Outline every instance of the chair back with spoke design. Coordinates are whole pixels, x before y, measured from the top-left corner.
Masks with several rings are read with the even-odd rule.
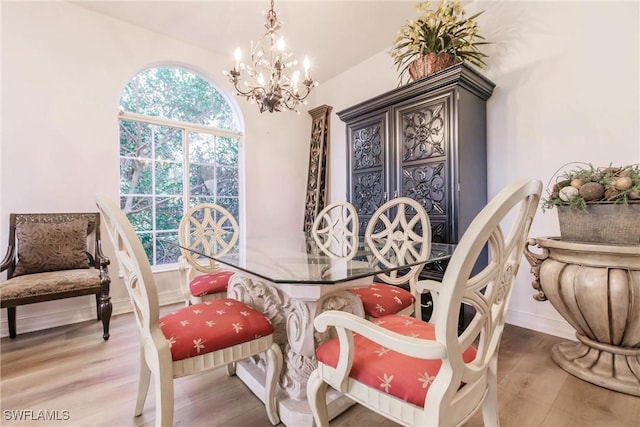
[[[220,205],[209,203],[203,203],[191,207],[182,218],[179,228],[179,241],[181,248],[181,255],[179,259],[179,267],[182,289],[187,305],[217,298],[225,298],[229,279],[233,272],[229,270],[220,268],[214,260],[197,252],[211,256],[220,256],[230,251],[237,242],[239,235],[239,226],[236,220],[230,212]]]
[[[316,351],[318,367],[309,378],[307,392],[317,426],[328,426],[325,392],[328,384],[357,402],[400,424],[410,426],[443,425],[462,425],[481,407],[485,425],[498,425],[497,384],[497,358],[508,306],[527,237],[542,192],[542,183],[537,180],[520,180],[506,187],[476,216],[460,241],[447,267],[442,282],[418,280],[417,291],[434,293],[434,312],[429,323],[404,316],[394,315],[379,318],[372,322],[338,311],[327,311],[315,318],[314,325],[320,333],[335,326],[338,338],[323,344]],[[462,334],[458,335],[459,312],[463,303],[475,309],[474,317]],[[488,263],[475,274],[474,268],[486,247],[489,256]],[[505,226],[509,227],[508,235],[502,232]]]
[[[326,206],[318,215],[315,220],[311,230],[313,238],[321,251],[332,258],[351,259],[358,252],[359,236],[358,238],[359,222],[357,212],[354,206],[348,202],[342,201],[338,201]]]
[[[411,260],[428,259],[431,249],[431,227],[429,218],[423,207],[415,200],[404,197],[399,197],[386,202],[375,211],[368,224],[365,233],[365,241],[378,261],[387,266],[395,266],[398,259]],[[418,263],[412,267],[381,274],[377,276],[383,283],[375,283],[367,287],[354,289],[362,301],[367,317],[374,318],[392,314],[421,314],[420,300],[417,296],[415,284],[425,263]]]
[[[133,307],[139,333],[140,351],[140,374],[135,413],[136,417],[142,414],[152,374],[154,378],[156,425],[171,426],[173,422],[174,390],[173,379],[224,366],[229,374],[234,374],[235,362],[264,353],[265,360],[265,393],[264,400],[269,421],[274,425],[279,423],[275,391],[283,363],[281,348],[273,341],[273,327],[263,314],[239,301],[225,298],[191,305],[160,316],[158,293],[146,253],[130,222],[118,206],[103,194],[97,194],[97,203],[102,219],[115,251]]]

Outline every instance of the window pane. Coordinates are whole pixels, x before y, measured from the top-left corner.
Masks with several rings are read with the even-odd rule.
[[[173,242],[177,244],[178,240],[178,234],[176,230],[171,232],[158,232],[157,235],[156,260],[156,265],[169,264],[178,262],[178,258],[180,255],[180,250],[178,246],[166,243],[168,241]]]
[[[206,164],[213,163],[215,159],[215,145],[214,141],[215,139],[213,135],[203,133],[189,132],[189,161],[192,163],[204,163]]]
[[[156,230],[177,230],[184,211],[183,200],[181,196],[177,197],[165,197],[157,199],[156,208]]]
[[[121,209],[126,215],[136,232],[143,231],[148,231],[152,230],[153,221],[152,220],[152,197],[140,197],[128,196],[120,198]]]
[[[227,165],[238,165],[238,141],[239,140],[225,137],[217,137],[215,147],[215,160],[218,164]]]
[[[226,209],[238,220],[239,216],[239,206],[237,197],[232,198],[230,197],[216,197],[216,203],[222,206]]]
[[[216,167],[216,191],[217,195],[222,196],[238,196],[238,169],[233,167]]]
[[[137,121],[132,121],[120,120],[120,156],[124,156],[140,158],[152,158],[152,153],[151,146],[152,138],[151,125]]]
[[[216,197],[210,196],[194,196],[190,198],[190,207],[203,203],[216,203],[215,198]]]
[[[152,194],[152,171],[149,162],[136,160],[128,158],[120,158],[120,194]]]
[[[163,195],[181,195],[183,192],[183,167],[182,163],[156,162],[156,187],[155,185],[156,194]]]
[[[189,177],[190,183],[190,191],[192,195],[211,195],[215,194],[215,167],[212,165],[191,164],[189,169],[190,171]]]
[[[154,126],[155,158],[159,160],[182,162],[184,161],[184,157],[182,137],[183,133],[181,129],[171,127],[159,126]]]
[[[138,234],[150,264],[153,265],[153,237],[152,233],[138,233]]]

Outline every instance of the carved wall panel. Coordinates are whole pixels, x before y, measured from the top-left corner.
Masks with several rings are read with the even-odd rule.
[[[332,107],[325,105],[309,110],[309,113],[312,117],[310,154],[309,161],[308,178],[305,205],[304,225],[303,230],[307,232],[311,231],[312,226],[318,213],[324,208],[326,200],[326,187],[327,167],[329,144],[329,133],[330,115]]]

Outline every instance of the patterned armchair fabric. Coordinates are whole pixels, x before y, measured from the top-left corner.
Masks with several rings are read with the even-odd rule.
[[[10,214],[9,244],[0,271],[7,271],[7,280],[0,283],[0,303],[2,308],[7,308],[9,331],[10,338],[16,337],[16,307],[21,305],[80,296],[95,295],[97,318],[103,322],[103,339],[109,339],[109,325],[112,309],[109,293],[110,281],[108,271],[109,260],[101,253],[100,226],[100,217],[98,213],[45,213],[43,214]]]

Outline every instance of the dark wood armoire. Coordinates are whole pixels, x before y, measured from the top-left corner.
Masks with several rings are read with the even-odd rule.
[[[340,119],[346,123],[347,152],[347,200],[354,204],[360,217],[360,233],[364,234],[369,219],[376,209],[390,198],[405,196],[419,201],[426,210],[431,220],[433,242],[457,243],[474,217],[487,203],[486,103],[496,85],[467,64],[461,63],[425,78],[374,97],[337,113]],[[423,277],[442,278],[445,265],[432,265],[423,271]]]

